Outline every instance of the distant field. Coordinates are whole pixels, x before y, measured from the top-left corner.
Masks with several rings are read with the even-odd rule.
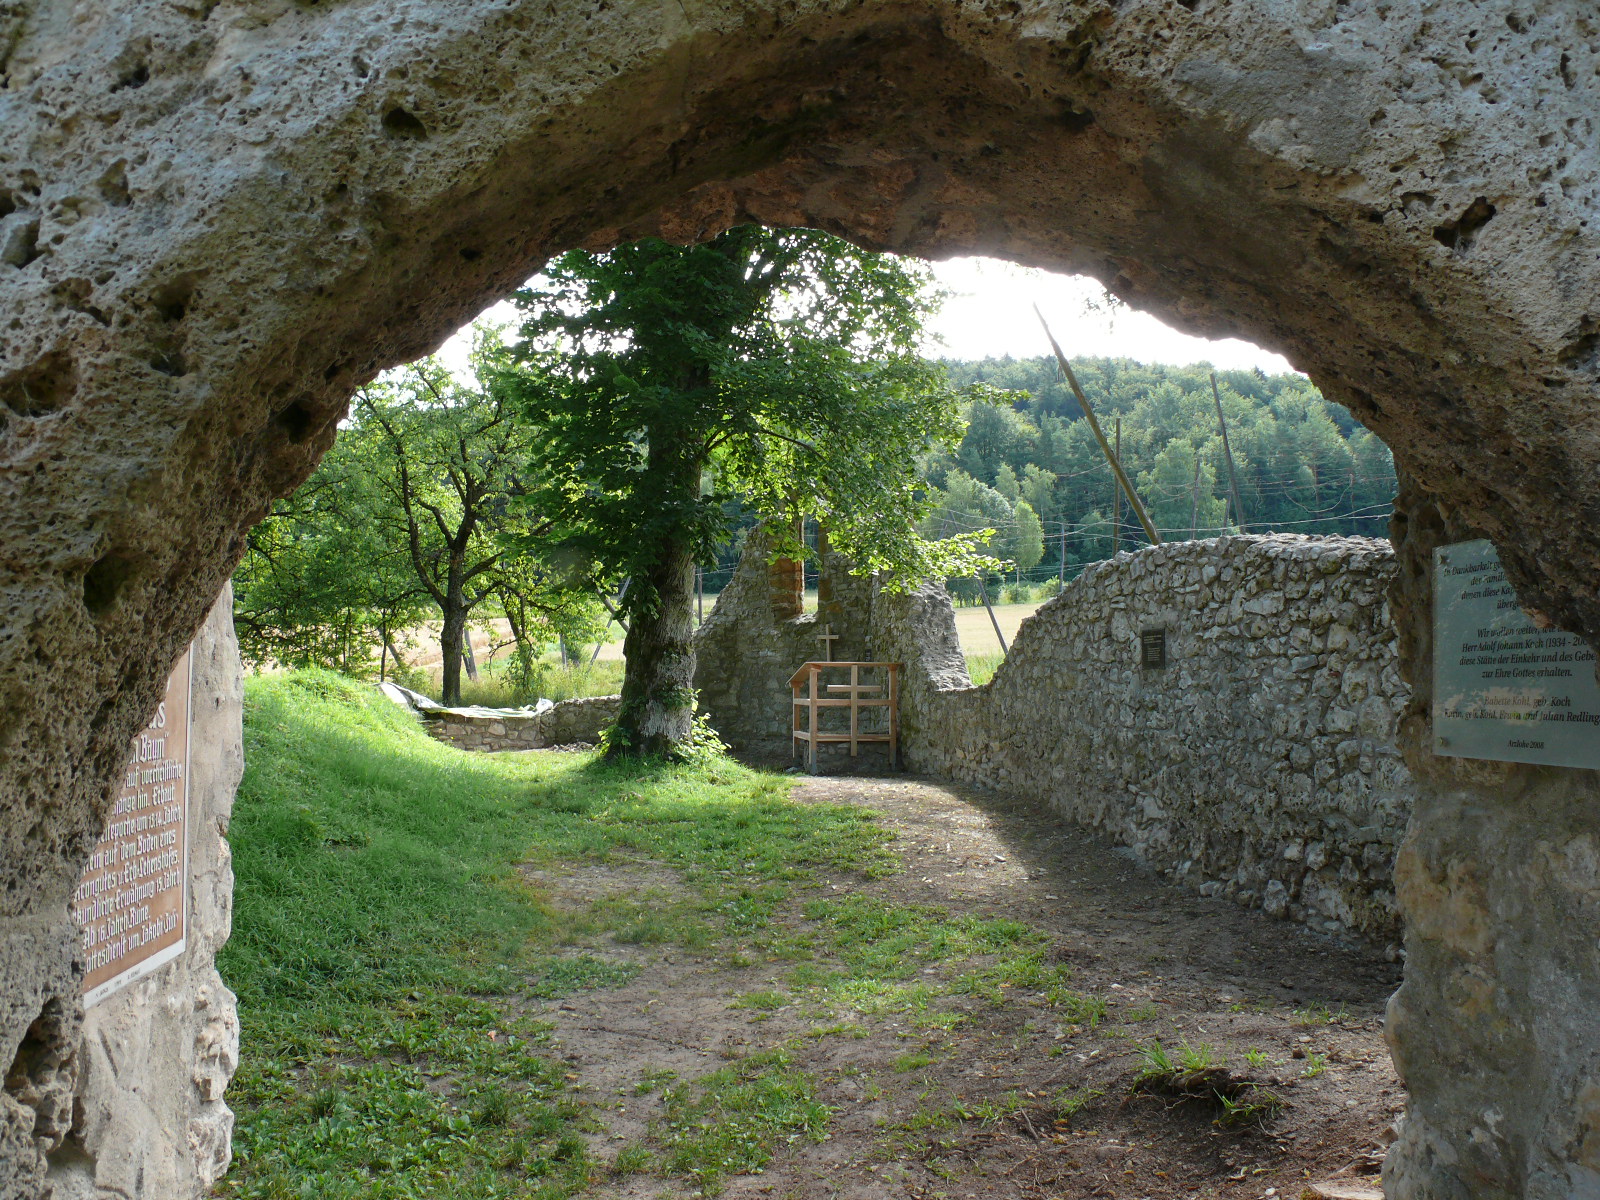
[[[956,609],[956,623],[963,650],[968,656],[998,654],[1001,650],[987,611],[981,606]],[[997,605],[993,609],[1008,646],[1014,639],[1022,621],[1033,614],[1042,604],[1041,602]]]
[[[957,630],[964,653],[970,658],[1000,655],[1001,650],[987,611],[981,606],[955,609]],[[416,650],[406,658],[411,665],[432,671],[436,677],[440,661],[436,625],[429,625],[414,631]],[[1013,641],[1022,622],[1041,606],[1038,602],[995,605],[994,612],[1008,645]],[[602,646],[598,658],[601,663],[620,662],[622,658],[621,628],[611,625],[609,633],[615,639]],[[492,660],[491,644],[480,629],[473,632],[473,643],[480,666]],[[496,637],[510,643],[509,629],[504,621],[494,621]],[[807,593],[807,611],[815,611],[815,591]],[[716,598],[708,594],[705,599],[705,612],[709,614]],[[584,659],[594,652],[592,646],[585,650]],[[508,645],[501,649],[502,655],[510,651]]]

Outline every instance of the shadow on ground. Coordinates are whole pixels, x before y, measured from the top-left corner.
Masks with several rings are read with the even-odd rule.
[[[602,1192],[619,1197],[760,1196],[839,1198],[1299,1196],[1309,1181],[1331,1177],[1370,1185],[1404,1098],[1381,1039],[1381,1011],[1400,974],[1376,947],[1337,940],[1172,886],[1103,837],[1071,827],[1040,805],[903,775],[804,776],[795,801],[868,807],[891,833],[904,870],[882,879],[832,871],[798,889],[764,930],[703,949],[607,944],[587,948],[642,968],[630,985],[550,1004],[546,1015],[604,1126],[596,1151],[621,1165]],[[726,1084],[773,1078],[823,1110],[826,1126],[796,1122],[769,1162],[755,1170],[706,1168],[680,1153],[687,1123],[741,1122],[737,1108],[701,1102]],[[876,981],[851,973],[856,949],[835,918],[842,911],[909,914],[932,929],[972,922],[1015,922],[1038,949],[1030,971],[996,953],[943,957],[918,949]],[[578,864],[539,886],[576,904],[619,890],[670,901],[670,880],[646,864]]]

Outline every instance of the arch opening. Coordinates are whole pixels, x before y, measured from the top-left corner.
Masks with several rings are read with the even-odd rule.
[[[656,235],[694,240],[741,221],[815,226],[875,247],[931,256],[976,252],[1095,276],[1119,297],[1194,330],[1243,335],[1282,352],[1393,447],[1405,486],[1396,525],[1404,571],[1395,606],[1417,701],[1401,728],[1414,769],[1431,787],[1404,864],[1417,949],[1393,1036],[1418,1098],[1395,1185],[1406,1195],[1444,1195],[1470,1172],[1477,1194],[1528,1194],[1529,1180],[1577,1180],[1585,1135],[1580,1050],[1593,1014],[1572,998],[1534,1027],[1532,980],[1559,976],[1561,996],[1591,994],[1600,965],[1563,932],[1588,895],[1572,858],[1534,852],[1591,837],[1591,773],[1441,765],[1426,755],[1429,554],[1442,541],[1492,537],[1526,606],[1554,624],[1600,641],[1600,446],[1593,437],[1596,177],[1591,162],[1597,33],[1565,5],[1537,6],[1513,23],[1473,3],[1423,17],[1309,0],[1265,15],[1228,6],[1074,4],[1048,10],[970,2],[565,9],[510,3],[167,8],[151,0],[68,27],[50,3],[2,28],[6,148],[0,159],[0,398],[0,678],[31,703],[0,712],[0,773],[5,791],[7,995],[63,995],[75,938],[63,911],[131,739],[242,551],[244,530],[311,470],[356,384],[431,347],[556,250]],[[1517,933],[1514,962],[1454,936],[1450,906]],[[1518,911],[1517,846],[1554,881],[1546,907]],[[1475,1142],[1472,1092],[1504,1096],[1505,1127]],[[1423,1051],[1447,1042],[1472,1063],[1463,1074],[1441,1073]],[[1531,1052],[1552,1063],[1556,1084],[1534,1096],[1522,1066]],[[1472,1005],[1449,1000],[1461,979],[1486,980]],[[23,1012],[3,1029],[13,1054],[31,1018]],[[111,582],[101,563],[138,560]]]

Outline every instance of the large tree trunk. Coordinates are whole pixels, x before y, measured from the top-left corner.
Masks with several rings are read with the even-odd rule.
[[[441,673],[441,703],[447,706],[459,705],[461,700],[461,679],[462,649],[468,613],[463,605],[447,603],[444,607],[440,642],[442,658]]]
[[[658,562],[632,584],[632,592],[643,601],[653,593],[657,603],[633,605],[624,645],[625,669],[621,709],[610,751],[612,755],[650,756],[671,755],[687,744],[692,732],[694,708],[693,680],[695,665],[692,615],[694,556],[688,541],[664,543]]]

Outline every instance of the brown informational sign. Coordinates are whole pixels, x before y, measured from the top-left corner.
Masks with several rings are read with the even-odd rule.
[[[71,905],[81,927],[86,960],[85,1005],[90,1006],[179,956],[185,948],[188,874],[188,794],[191,652],[186,650],[169,679],[166,695],[150,725],[133,742],[131,759],[101,840],[96,845]]]

